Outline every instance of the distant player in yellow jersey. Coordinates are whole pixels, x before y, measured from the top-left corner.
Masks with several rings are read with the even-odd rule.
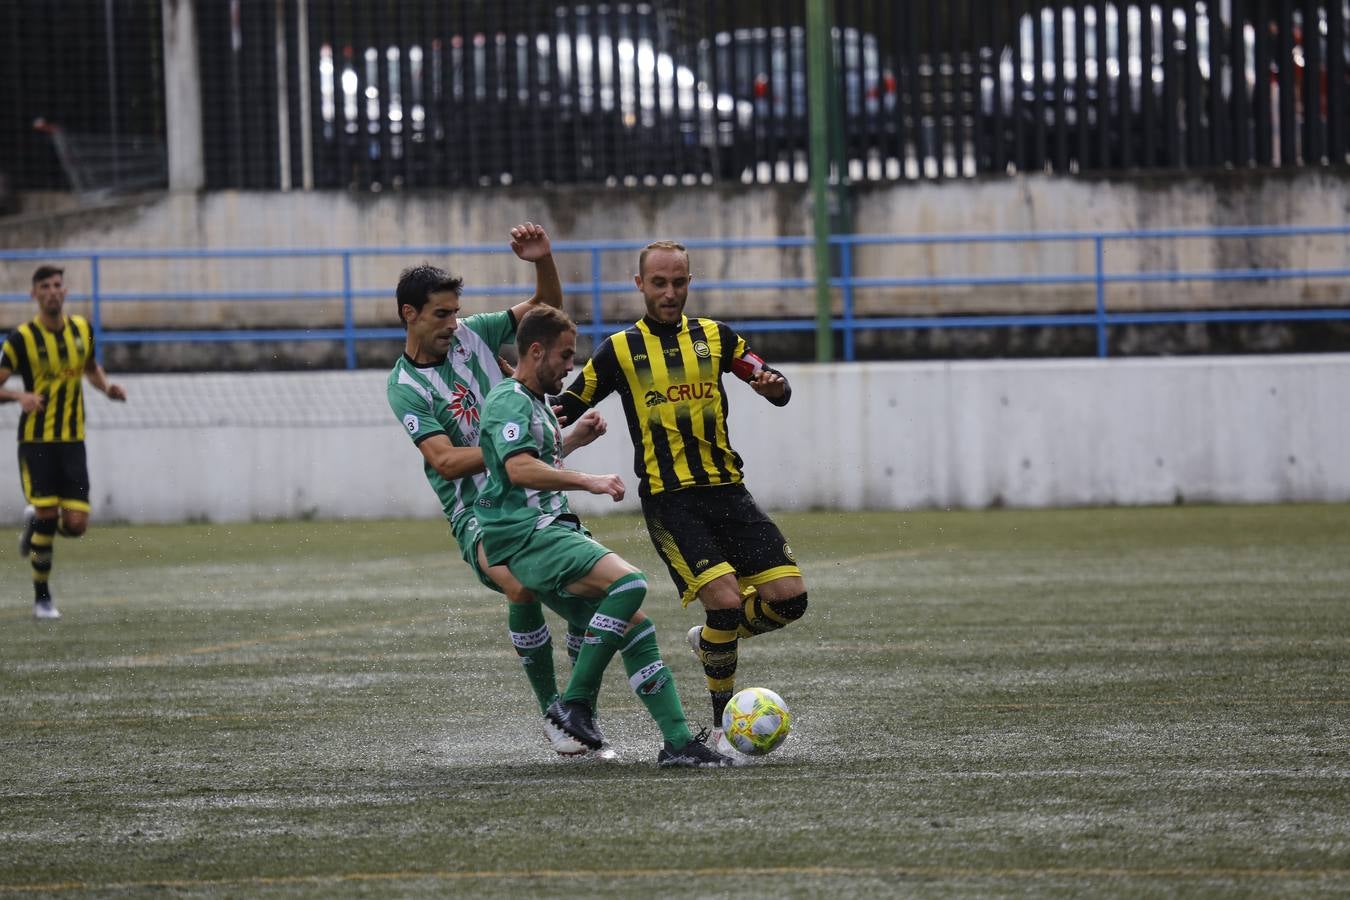
[[[743,483],[742,460],[729,444],[723,374],[733,374],[774,405],[785,406],[792,395],[787,380],[751,351],[744,339],[722,322],[683,315],[692,278],[687,250],[678,243],[660,240],[642,250],[635,282],[645,301],[646,315],[633,326],[606,339],[558,401],[559,417],[569,422],[613,392],[620,394],[634,448],[640,498],[651,540],[666,564],[686,606],[697,596],[705,610],[706,622],[690,630],[689,640],[705,671],[710,693],[718,749],[726,753],[731,746],[719,737],[722,712],[734,690],[739,640],[781,628],[805,614],[808,596],[803,576],[781,531],[759,507]]]
[[[34,616],[43,620],[60,618],[49,589],[55,534],[76,538],[88,529],[90,487],[84,442],[85,432],[84,379],[111,399],[124,402],[126,394],[121,386],[110,382],[96,358],[92,327],[82,316],[63,314],[66,292],[62,269],[43,265],[33,273],[31,295],[38,307],[38,317],[11,332],[0,350],[0,401],[17,401],[22,409],[18,426],[18,460],[22,487],[28,503],[18,551],[31,562],[35,595]],[[11,391],[3,387],[16,372],[23,378],[23,391]]]

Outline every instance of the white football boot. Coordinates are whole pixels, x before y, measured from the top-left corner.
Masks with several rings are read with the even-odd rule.
[[[753,758],[738,751],[725,736],[724,731],[720,726],[712,729],[708,742],[717,752],[732,759],[734,765],[745,765],[750,763]]]
[[[576,757],[583,756],[588,752],[588,748],[579,741],[572,737],[546,718],[543,723],[543,731],[556,753],[563,757]]]
[[[51,600],[35,601],[33,615],[35,619],[50,620],[60,619],[62,615]]]
[[[574,759],[586,759],[601,762],[610,762],[618,759],[617,752],[607,744],[596,750],[591,750],[548,720],[544,719],[544,732],[554,750],[559,757]]]
[[[702,625],[700,624],[692,627],[687,634],[687,639],[693,653],[697,659],[702,660],[700,645]]]

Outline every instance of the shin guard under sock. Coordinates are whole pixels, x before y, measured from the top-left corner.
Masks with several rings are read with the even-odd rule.
[[[654,626],[649,620],[632,629],[636,632],[622,648],[621,653],[630,686],[657,723],[665,741],[676,747],[683,747],[692,737],[671,671],[661,659]]]
[[[597,692],[605,669],[614,654],[624,643],[624,636],[632,619],[645,599],[647,585],[646,576],[639,572],[626,575],[612,583],[591,619],[563,696],[565,703],[580,700],[588,703]]]
[[[742,610],[738,608],[724,609],[711,609],[707,611],[707,620],[700,634],[699,657],[703,666],[711,700],[714,728],[721,727],[722,712],[733,693],[738,660],[738,641],[737,628],[742,616]]]
[[[542,714],[558,695],[555,674],[551,636],[540,605],[536,603],[508,603],[508,627],[511,639],[540,708]]]
[[[35,601],[51,600],[49,578],[53,563],[54,539],[58,526],[58,521],[54,518],[49,519],[39,518],[34,521],[29,560],[31,566],[35,597]]]

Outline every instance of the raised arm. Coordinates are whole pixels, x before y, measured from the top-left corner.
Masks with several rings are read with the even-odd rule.
[[[559,274],[551,252],[551,243],[542,225],[526,222],[511,228],[511,248],[520,259],[535,264],[536,286],[534,296],[514,306],[510,309],[517,324],[532,306],[545,305],[561,309],[563,293]]]

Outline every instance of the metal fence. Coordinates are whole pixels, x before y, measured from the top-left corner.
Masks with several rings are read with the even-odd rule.
[[[393,0],[195,0],[207,183],[210,188],[398,188],[561,183],[644,184],[804,181],[808,177],[805,0],[670,0],[664,3]],[[838,180],[859,182],[964,177],[987,173],[1350,165],[1350,0],[1169,0],[1152,4],[1095,0],[897,0],[887,3],[833,0],[831,120]],[[31,126],[40,117],[76,133],[164,142],[160,0],[10,0],[3,13],[9,110],[0,121],[0,164],[21,189],[64,185],[54,146]]]
[[[165,124],[160,0],[6,0],[0,7],[0,69],[4,97],[0,101],[0,180],[8,180],[11,189],[100,191],[166,186],[167,177],[164,154]],[[3,213],[4,189],[0,187],[0,209]]]
[[[1350,323],[1350,303],[1314,308],[1281,306],[1178,309],[1113,308],[1113,294],[1137,285],[1242,282],[1271,286],[1293,282],[1332,282],[1350,278],[1350,259],[1345,252],[1350,226],[1314,226],[1008,234],[890,235],[838,235],[830,238],[840,255],[840,275],[830,280],[836,298],[829,326],[841,359],[855,361],[860,337],[881,333],[949,329],[1091,329],[1097,357],[1110,355],[1112,330],[1123,326],[1228,323]],[[402,328],[361,326],[355,313],[359,301],[391,299],[391,287],[365,288],[353,276],[355,262],[382,257],[434,258],[510,254],[501,246],[439,246],[429,247],[222,250],[0,251],[0,261],[76,261],[88,264],[90,290],[68,299],[87,303],[98,346],[174,344],[326,344],[340,349],[338,365],[356,369],[362,342],[403,342]],[[223,260],[231,263],[277,261],[293,266],[318,262],[338,276],[307,283],[336,282],[341,288],[153,291],[107,283],[103,273],[114,261]],[[886,247],[892,260],[906,247],[992,250],[1003,245],[1031,249],[1049,243],[1091,247],[1091,268],[1002,275],[951,274],[862,276],[855,274],[855,257],[867,248]],[[1244,243],[1260,239],[1339,239],[1341,250],[1329,255],[1330,265],[1295,267],[1247,265],[1234,268],[1122,270],[1107,266],[1107,254],[1149,242],[1174,245],[1207,238]],[[120,303],[243,304],[278,300],[317,308],[339,300],[342,314],[324,322],[319,314],[299,313],[312,327],[227,329],[198,328],[109,330],[104,323],[109,307]],[[904,305],[894,298],[915,287],[938,295],[955,287],[990,292],[1009,286],[1069,288],[1073,311],[986,315],[939,313],[930,315],[896,314]],[[631,258],[645,243],[640,241],[556,242],[555,254],[581,254],[587,261],[590,279],[564,285],[565,294],[586,302],[572,310],[583,336],[594,342],[632,322],[606,319],[606,296],[633,293],[632,281],[605,281],[601,257],[617,252]],[[813,282],[807,278],[699,280],[698,312],[709,315],[719,295],[761,291],[808,299]],[[793,313],[751,319],[721,316],[740,332],[759,335],[815,332],[814,310],[803,305]],[[691,250],[771,251],[811,247],[811,237],[771,239],[691,239],[684,242]],[[509,298],[510,303],[533,292],[533,284],[466,287],[465,298]],[[855,298],[863,291],[890,290],[892,299],[861,313]],[[0,304],[31,303],[27,293],[0,293]],[[393,352],[386,347],[369,364],[385,365]],[[141,266],[127,266],[122,272],[140,272]]]

